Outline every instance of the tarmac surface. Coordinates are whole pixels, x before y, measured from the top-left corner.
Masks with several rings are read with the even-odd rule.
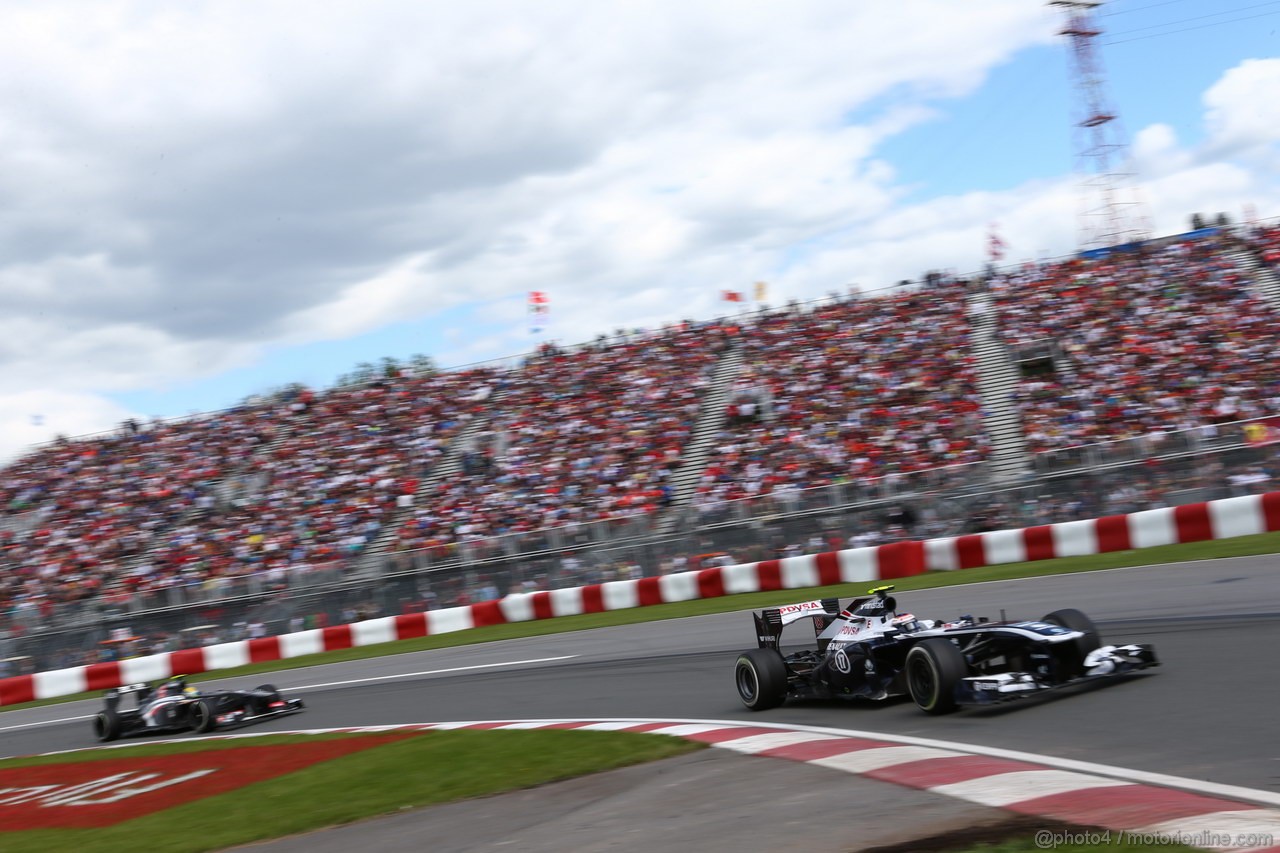
[[[810,724],[863,732],[909,735],[1016,750],[1280,792],[1280,744],[1273,732],[1280,691],[1273,662],[1280,645],[1280,557],[1248,557],[959,586],[898,594],[899,609],[927,618],[953,618],[961,613],[1032,620],[1061,607],[1078,607],[1099,622],[1105,642],[1152,642],[1164,666],[1146,674],[991,709],[972,709],[941,718],[923,715],[909,700],[884,703],[808,702],[755,714],[740,706],[731,680],[735,653],[754,644],[753,622],[740,612],[429,651],[285,672],[219,685],[246,688],[266,679],[308,702],[306,714],[266,722],[253,730],[499,719],[659,717]],[[768,811],[779,798],[795,797],[801,825],[827,821],[846,829],[852,815],[878,815],[872,835],[916,827],[915,815],[932,809],[944,823],[953,815],[930,795],[842,776],[828,794],[827,770],[751,758],[750,773],[738,773],[718,758],[666,762],[616,773],[635,789],[599,788],[600,799],[572,799],[595,783],[572,783],[417,812],[376,821],[380,849],[394,850],[402,819],[417,849],[429,837],[434,849],[632,849],[621,826],[640,826],[657,833],[645,810],[661,810],[665,791],[674,803],[715,809],[715,816],[672,814],[660,831],[710,833],[688,849],[716,849],[714,838],[733,838],[733,814],[744,815],[744,843],[722,849],[853,850],[869,837],[864,823],[856,836],[836,832],[829,842],[781,833],[772,846],[759,834],[765,827],[796,826],[792,810]],[[88,720],[98,703],[81,702],[0,713],[0,757],[93,746]],[[954,803],[960,822],[995,819]],[[571,827],[582,833],[570,844],[555,834]],[[796,625],[797,641],[807,640],[806,626]],[[319,849],[316,836],[306,836],[308,851]]]

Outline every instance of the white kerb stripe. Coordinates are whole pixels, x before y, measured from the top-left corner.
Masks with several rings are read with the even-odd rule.
[[[1145,834],[1151,833],[1173,838],[1180,836],[1186,839],[1185,843],[1212,849],[1239,851],[1271,848],[1276,845],[1261,838],[1256,845],[1233,844],[1233,839],[1241,835],[1256,835],[1269,836],[1273,839],[1280,838],[1280,810],[1260,808],[1209,813],[1171,820],[1133,830],[1132,832]],[[1200,836],[1197,840],[1186,836]]]
[[[499,607],[507,621],[512,623],[530,621],[534,620],[533,593],[519,593],[510,595],[499,600]]]
[[[581,726],[576,730],[599,731],[621,731],[638,727],[645,724],[643,721],[604,721]]]
[[[468,605],[462,607],[454,607],[433,611],[427,611],[426,615],[427,619],[428,633],[434,635],[469,629],[475,626],[471,609]]]
[[[928,747],[908,746],[893,746],[858,750],[813,760],[809,763],[853,773],[862,773],[906,763],[937,758],[954,757],[962,753]]]
[[[584,613],[581,587],[568,588],[553,590],[549,593],[552,613],[555,617],[579,615]]]
[[[780,561],[780,574],[782,586],[787,589],[819,586],[820,578],[816,565],[816,558],[812,556],[798,556],[785,558]]]
[[[180,674],[172,671],[169,652],[155,655],[121,661],[120,668],[122,683],[130,683],[145,682],[166,679],[173,675]]]
[[[841,580],[845,583],[859,583],[879,579],[878,552],[876,548],[870,547],[848,549],[837,552]]]
[[[661,599],[665,603],[698,599],[700,597],[697,582],[697,572],[684,572],[660,577],[658,582]]]
[[[723,729],[724,725],[710,724],[678,724],[656,729],[650,730],[649,734],[660,734],[681,737],[687,737],[709,731]]]
[[[1136,512],[1129,514],[1127,519],[1132,547],[1136,549],[1178,543],[1173,507],[1164,507],[1155,509]]]
[[[1017,771],[931,787],[931,791],[985,805],[997,807],[1045,796],[1103,787],[1123,786],[1133,784],[1128,782],[1055,769]]]
[[[351,625],[352,644],[357,647],[390,642],[397,639],[395,616],[389,616],[356,622]]]
[[[745,563],[722,568],[721,575],[724,588],[727,594],[735,594],[759,591],[760,587],[759,580],[758,563]]]
[[[605,610],[609,611],[634,608],[639,606],[638,581],[634,580],[624,580],[622,581],[613,581],[602,584],[601,589],[602,602]]]
[[[71,668],[42,672],[38,672],[33,675],[33,682],[34,694],[37,699],[50,698],[84,692],[87,688],[86,667],[80,666]]]
[[[279,637],[280,652],[282,658],[290,658],[323,652],[323,629],[317,628],[283,635]]]
[[[1208,502],[1208,509],[1213,539],[1221,539],[1266,532],[1265,520],[1261,495],[1247,495]]]
[[[718,742],[713,746],[749,754],[753,754],[776,748],[815,741],[842,740],[836,736],[802,732],[777,732],[773,733],[749,735],[738,739]]]
[[[947,571],[959,569],[959,565],[954,536],[927,540],[924,542],[925,558],[925,568],[930,571],[937,570]]]
[[[204,648],[204,656],[206,669],[213,670],[233,668],[250,663],[249,642],[244,640],[218,644]]]
[[[530,721],[526,722],[515,722],[496,727],[501,730],[516,730],[539,729],[548,727],[556,724],[555,721]]]
[[[996,565],[1026,561],[1026,552],[1022,529],[1020,529],[995,531],[984,534],[982,538],[984,549],[986,565]]]
[[[1054,546],[1054,552],[1057,557],[1091,555],[1099,553],[1095,519],[1056,523],[1050,526]]]

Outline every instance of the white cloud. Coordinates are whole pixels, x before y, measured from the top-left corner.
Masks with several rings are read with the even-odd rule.
[[[982,265],[987,223],[998,220],[1013,260],[1070,250],[1076,191],[1070,177],[1052,174],[1015,188],[905,204],[905,180],[881,152],[886,139],[932,119],[947,101],[976,91],[993,68],[1024,49],[1056,40],[1057,18],[1047,7],[1013,0],[964,5],[948,0],[904,0],[892,7],[827,0],[751,7],[729,2],[337,3],[46,2],[8,4],[0,42],[0,393],[13,402],[9,449],[30,440],[27,394],[51,395],[69,432],[111,427],[126,414],[94,395],[129,389],[161,389],[251,363],[267,348],[342,338],[469,304],[508,327],[444,334],[436,359],[446,365],[528,347],[523,292],[551,292],[553,334],[566,340],[718,312],[718,290],[768,279],[771,301],[818,295],[853,282],[875,287],[939,267],[968,271]],[[1258,179],[1256,159],[1274,151],[1276,60],[1241,63],[1204,94],[1209,143],[1188,149],[1165,126],[1153,125],[1134,139],[1158,225],[1179,229],[1188,210],[1229,209],[1245,200],[1272,210],[1276,187]]]

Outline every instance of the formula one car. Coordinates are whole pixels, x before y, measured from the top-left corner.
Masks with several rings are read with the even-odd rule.
[[[735,666],[735,681],[741,701],[748,709],[763,710],[778,706],[789,698],[858,698],[876,700],[909,694],[920,709],[931,714],[949,713],[961,705],[998,703],[1100,678],[1141,670],[1160,665],[1151,645],[1102,645],[1095,625],[1086,615],[1075,609],[1056,610],[1037,621],[992,621],[965,616],[954,622],[922,620],[909,613],[898,614],[892,586],[882,586],[841,608],[838,599],[825,599],[768,609],[754,615],[759,647],[740,654]],[[818,647],[783,654],[779,649],[782,630],[789,624],[812,619]]]
[[[113,741],[120,737],[143,732],[171,732],[191,730],[201,733],[210,732],[220,726],[230,726],[297,712],[303,709],[304,703],[298,699],[284,699],[273,685],[267,684],[251,690],[202,693],[179,677],[161,683],[154,687],[145,683],[133,684],[109,690],[104,694],[104,708],[93,718],[94,735],[101,741]]]

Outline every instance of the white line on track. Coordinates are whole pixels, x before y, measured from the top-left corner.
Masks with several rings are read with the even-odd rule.
[[[366,683],[440,674],[542,663],[567,660],[578,657],[578,654],[514,661],[509,661],[445,668],[340,681],[286,688],[285,692],[289,693]]]
[[[507,661],[380,676],[285,688],[284,692],[289,693],[366,683],[441,674],[560,661],[578,657],[578,655],[560,656],[513,661]],[[88,716],[80,716],[40,721],[0,727],[0,732],[4,732],[83,721],[92,718]]]
[[[0,727],[0,732],[4,732],[59,724],[80,721],[90,719],[88,715],[87,716],[74,717],[40,721],[9,726]]]

